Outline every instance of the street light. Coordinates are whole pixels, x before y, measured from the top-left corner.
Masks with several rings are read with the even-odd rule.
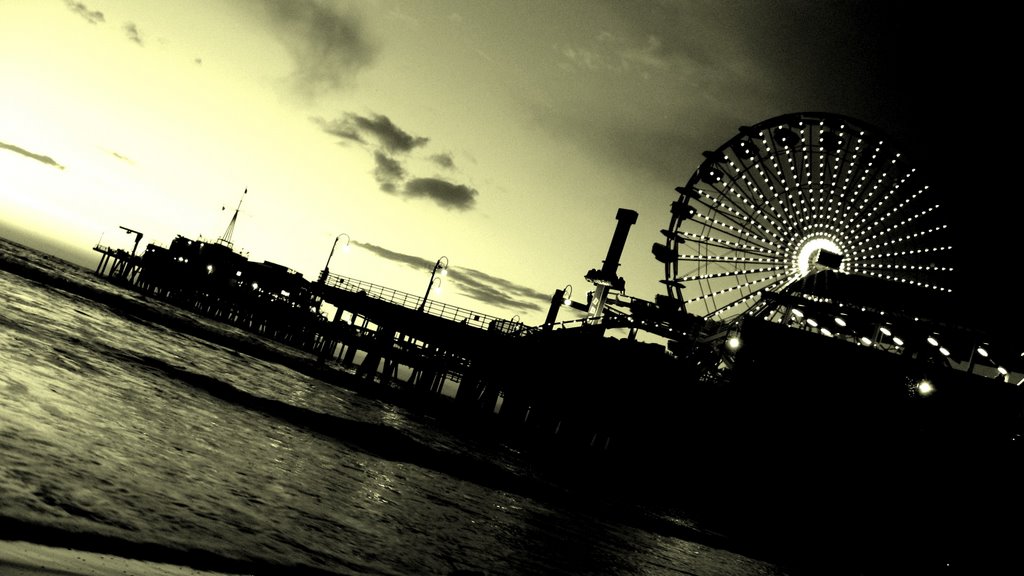
[[[347,233],[342,233],[335,238],[329,255],[319,281],[321,283],[325,283],[329,273],[329,265],[332,258],[339,239],[344,236],[346,241],[343,247],[343,251],[348,252],[350,248],[350,243],[351,239]]]
[[[571,304],[572,288],[571,284],[566,286],[563,290],[563,305],[568,306],[572,305]]]
[[[424,309],[431,289],[434,285],[435,275],[440,269],[442,277],[443,276],[447,275],[448,264],[448,260],[445,255],[438,259],[433,268],[428,286],[424,296],[418,309],[421,313]]]

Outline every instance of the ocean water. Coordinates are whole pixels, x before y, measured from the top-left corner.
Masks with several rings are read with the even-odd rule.
[[[753,556],[681,513],[575,493],[540,474],[516,447],[455,431],[424,414],[309,375],[279,358],[303,361],[303,355],[141,296],[96,277],[93,272],[0,238],[0,416],[0,536],[234,572],[258,574],[505,575],[792,575],[782,565]],[[260,345],[279,354],[257,354]]]

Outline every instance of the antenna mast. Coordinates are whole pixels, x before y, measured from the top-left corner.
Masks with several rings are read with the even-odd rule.
[[[223,235],[218,239],[218,243],[231,247],[233,246],[232,237],[242,201],[247,193],[247,187],[243,192],[243,194],[239,201],[238,205]]]

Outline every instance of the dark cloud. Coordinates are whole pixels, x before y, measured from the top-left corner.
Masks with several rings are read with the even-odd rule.
[[[339,119],[329,120],[319,117],[312,117],[311,121],[321,128],[321,130],[330,135],[338,137],[344,140],[349,140],[364,145],[368,144],[362,137],[358,129],[344,118]]]
[[[93,24],[103,23],[105,21],[104,14],[99,11],[90,11],[84,4],[70,0],[65,0],[65,3],[70,10]]]
[[[378,49],[367,36],[361,21],[355,13],[341,13],[336,4],[315,0],[263,0],[275,31],[291,57],[294,68],[292,75],[293,86],[298,94],[307,98],[315,98],[327,92],[341,88],[349,84],[360,70],[371,64]]]
[[[140,33],[137,27],[133,22],[127,22],[123,25],[123,29],[128,39],[137,44],[143,47],[143,41]]]
[[[419,198],[427,198],[433,201],[445,209],[467,210],[473,207],[478,191],[472,188],[436,178],[415,178],[406,183],[403,193],[406,197]]]
[[[449,266],[447,279],[459,292],[474,299],[517,314],[527,311],[546,310],[551,298],[551,294],[545,294],[502,278],[495,277],[475,269]],[[416,256],[395,252],[377,245],[352,241],[358,246],[382,258],[428,273],[436,265],[436,260],[429,260]]]
[[[443,168],[448,169],[454,169],[455,165],[453,157],[447,153],[442,154],[436,154],[431,156],[430,158],[434,163]]]
[[[397,126],[387,116],[379,114],[364,116],[352,113],[344,113],[340,118],[329,120],[317,117],[310,119],[326,133],[372,149],[375,164],[374,175],[382,191],[391,194],[399,193],[406,198],[427,199],[448,210],[468,210],[474,207],[479,192],[473,188],[434,177],[426,178],[414,177],[407,180],[407,172],[402,162],[394,155],[407,155],[428,144],[430,138],[414,136]],[[450,153],[439,153],[429,156],[428,160],[445,169],[454,169],[455,163]]]
[[[374,153],[375,165],[374,175],[384,192],[395,193],[398,186],[404,178],[406,173],[401,163],[382,152],[378,151]]]
[[[374,115],[370,118],[353,114],[346,114],[345,122],[351,126],[360,133],[373,136],[383,148],[393,153],[399,152],[404,153],[410,152],[415,148],[423,146],[430,140],[424,137],[415,137],[396,126],[386,115]]]
[[[30,152],[24,149],[14,145],[0,142],[0,149],[5,149],[21,155],[44,164],[49,165],[64,171],[64,167],[49,156],[42,155]]]
[[[363,117],[356,115],[350,115],[350,120],[358,126],[363,132],[371,134],[377,139],[384,148],[391,152],[410,152],[415,148],[426,145],[429,139],[425,137],[414,137],[396,126],[387,116],[375,115],[371,118]]]
[[[357,246],[385,259],[402,264],[415,269],[432,269],[435,264],[436,260],[429,260],[419,257],[392,251],[380,246],[368,243],[360,242],[354,240],[350,243]]]
[[[459,291],[476,300],[488,303],[506,310],[521,312],[528,310],[533,311],[542,311],[547,309],[551,296],[504,279],[491,276],[478,270],[472,269],[449,268],[449,276],[454,276],[458,281]]]
[[[418,147],[422,147],[428,143],[429,139],[425,137],[414,137],[394,124],[387,116],[374,114],[368,117],[346,112],[341,119],[327,120],[320,118],[311,119],[326,133],[362,144],[368,145],[372,139],[381,147],[391,153],[408,153]]]
[[[387,116],[378,114],[364,116],[346,112],[341,118],[331,120],[315,117],[310,119],[326,133],[371,149],[375,161],[374,176],[383,191],[392,194],[399,193],[408,198],[428,199],[446,209],[467,210],[473,207],[479,192],[473,188],[437,178],[412,178],[401,185],[408,175],[402,162],[394,155],[407,155],[428,143],[429,139],[425,137],[413,136],[393,123]],[[449,153],[439,153],[429,157],[430,161],[444,168],[454,169],[454,161]]]

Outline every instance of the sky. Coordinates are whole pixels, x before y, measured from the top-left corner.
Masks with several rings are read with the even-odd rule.
[[[948,197],[964,236],[960,305],[985,318],[1019,318],[1019,303],[1007,263],[1019,257],[1012,170],[994,171],[1014,109],[1004,79],[1004,33],[1012,20],[1007,9],[972,2],[970,10],[941,8],[914,14],[911,4],[887,1],[492,0],[206,0],[0,0],[0,233],[95,267],[95,244],[132,248],[122,226],[144,233],[143,242],[167,245],[178,235],[215,242],[240,210],[230,241],[251,260],[276,262],[316,279],[338,237],[351,248],[333,252],[330,271],[413,294],[423,294],[435,263],[444,257],[449,271],[435,300],[532,325],[543,323],[553,291],[572,285],[576,301],[592,289],[584,274],[604,264],[620,207],[637,212],[617,269],[629,296],[649,301],[664,293],[665,268],[650,253],[670,219],[669,206],[704,157],[747,126],[790,112],[823,112],[851,116],[890,135]],[[582,315],[564,308],[559,320]]]

